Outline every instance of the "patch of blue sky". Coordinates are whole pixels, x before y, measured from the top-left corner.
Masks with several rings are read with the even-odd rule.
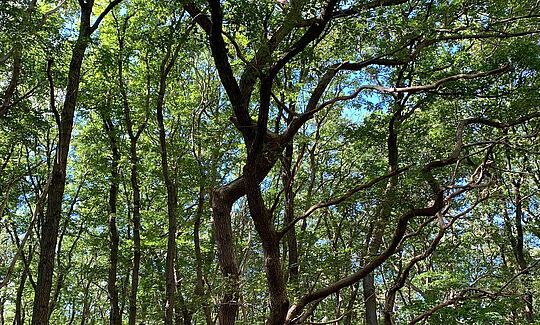
[[[373,107],[377,106],[382,100],[379,94],[371,92],[361,95],[360,101],[364,103],[359,108],[355,105],[345,105],[342,110],[341,115],[344,118],[352,122],[357,124],[362,123],[365,118],[371,113],[368,107],[372,106]]]
[[[71,15],[67,15],[63,12],[61,15],[64,22],[64,26],[60,29],[60,35],[64,38],[71,40],[75,40],[78,36],[78,28],[79,22],[80,20],[78,16]]]

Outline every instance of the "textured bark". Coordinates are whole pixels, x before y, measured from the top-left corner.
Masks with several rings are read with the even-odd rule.
[[[211,202],[212,212],[214,220],[213,224],[216,238],[216,244],[218,260],[223,278],[226,282],[225,291],[223,294],[219,308],[219,325],[234,325],[238,310],[238,291],[235,289],[238,288],[238,266],[233,244],[232,235],[231,218],[230,214],[232,205],[236,199],[231,198],[231,190],[226,187],[214,191],[211,197]]]
[[[67,161],[78,91],[80,78],[80,72],[85,50],[88,44],[90,33],[90,25],[91,5],[81,7],[81,16],[80,33],[73,50],[69,71],[65,101],[61,114],[61,122],[59,126],[59,138],[57,146],[56,158],[52,170],[52,177],[47,200],[47,208],[45,218],[42,224],[40,244],[40,259],[38,267],[38,275],[37,286],[34,299],[32,325],[48,324],[50,294],[52,285],[55,251],[62,209],[62,204],[65,186]]]
[[[258,180],[254,177],[256,165],[251,165],[248,157],[248,165],[244,170],[244,174],[246,190],[250,213],[254,223],[257,232],[261,239],[264,257],[264,263],[269,292],[270,302],[270,313],[267,324],[272,325],[281,325],[284,323],[289,303],[287,295],[285,282],[283,276],[280,261],[280,247],[279,242],[280,238],[274,228],[272,218],[264,204]]]
[[[95,31],[106,14],[122,0],[112,1],[91,26],[90,22],[94,1],[90,0],[85,2],[79,1],[81,9],[81,18],[78,37],[75,43],[70,64],[64,103],[58,127],[59,134],[56,152],[56,158],[51,173],[51,181],[48,193],[46,214],[42,224],[40,244],[40,258],[38,268],[38,280],[34,298],[32,322],[33,325],[47,325],[49,316],[49,304],[54,266],[55,251],[62,209],[62,204],[65,186],[67,161],[73,125],[74,114],[77,102],[80,78],[80,73],[85,51],[88,45],[91,34]]]

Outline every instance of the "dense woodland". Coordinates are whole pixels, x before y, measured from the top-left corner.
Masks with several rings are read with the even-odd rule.
[[[540,324],[540,3],[536,0],[341,0],[229,0],[225,1],[91,0],[5,0],[0,3],[0,324],[270,324]]]

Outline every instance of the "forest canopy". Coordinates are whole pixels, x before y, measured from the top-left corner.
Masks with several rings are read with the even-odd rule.
[[[540,324],[540,3],[536,0],[511,1],[447,0],[258,0],[196,1],[121,0],[10,0],[0,2],[0,324],[204,324],[208,325],[275,324]]]

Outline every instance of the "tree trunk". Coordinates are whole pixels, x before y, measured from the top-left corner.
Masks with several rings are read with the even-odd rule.
[[[285,283],[282,272],[280,260],[280,238],[274,228],[271,216],[265,206],[258,181],[255,177],[256,173],[254,169],[256,165],[254,162],[258,160],[248,158],[248,163],[244,169],[245,188],[246,192],[251,216],[254,222],[255,228],[261,239],[264,257],[264,263],[266,276],[269,290],[270,304],[270,314],[267,323],[269,325],[280,325],[284,324],[289,304]]]
[[[377,310],[377,305],[375,289],[374,276],[373,272],[366,276],[363,280],[363,285],[364,303],[366,311],[366,325],[378,325]]]
[[[176,186],[170,177],[167,156],[167,148],[163,118],[163,100],[165,89],[165,81],[166,75],[162,75],[161,84],[157,107],[157,117],[159,129],[159,137],[161,153],[161,158],[162,172],[167,191],[168,225],[168,237],[166,263],[165,273],[166,281],[165,321],[165,325],[173,325],[174,317],[175,294],[177,281],[175,268],[176,248],[176,231],[177,227],[176,223],[177,203],[177,190]]]
[[[33,258],[34,250],[31,245],[28,250],[29,256],[28,261],[25,262],[19,285],[17,291],[16,296],[15,307],[16,305],[15,313],[14,324],[19,325],[24,325],[24,318],[22,304],[23,296],[26,280],[29,274],[29,266]]]
[[[89,290],[91,283],[89,280],[87,284],[84,288],[83,304],[83,308],[81,318],[81,325],[85,325],[87,321],[88,317],[90,313],[89,291]]]
[[[359,287],[358,283],[354,285],[350,288],[351,292],[347,306],[347,308],[348,314],[345,316],[344,321],[344,325],[351,325],[352,323],[353,317],[355,314],[354,310],[353,312],[354,305],[356,300]]]
[[[385,229],[390,217],[395,190],[399,176],[395,175],[388,179],[383,201],[377,212],[376,221],[372,236],[368,240],[367,250],[369,257],[378,254],[384,234]],[[375,288],[375,282],[374,273],[372,272],[363,279],[364,302],[366,313],[366,325],[378,325],[377,308],[377,298]],[[399,108],[392,117],[389,124],[389,132],[387,140],[388,162],[388,173],[395,172],[398,168],[397,130],[401,119],[401,109]]]
[[[232,205],[237,198],[232,198],[230,187],[227,186],[214,191],[211,197],[212,216],[214,220],[213,224],[216,237],[216,244],[218,260],[223,278],[225,282],[225,288],[219,308],[219,325],[234,325],[238,310],[238,301],[239,293],[236,289],[238,288],[238,267],[233,245],[232,235],[231,218],[230,214]]]
[[[120,160],[120,155],[118,149],[114,126],[109,116],[104,116],[103,119],[105,130],[109,136],[111,152],[112,152],[111,171],[111,182],[109,192],[108,213],[109,211],[108,223],[110,240],[109,247],[110,248],[109,257],[110,263],[108,277],[108,292],[110,300],[110,325],[122,325],[122,320],[119,308],[118,295],[118,288],[116,283],[117,275],[118,254],[119,246],[119,236],[116,223],[117,206],[117,201],[119,186],[118,164]]]
[[[522,179],[516,179],[510,172],[510,181],[513,194],[513,200],[515,208],[515,213],[514,226],[516,230],[516,234],[514,237],[510,231],[509,234],[511,240],[512,248],[518,265],[519,271],[528,274],[526,270],[528,267],[523,251],[524,243],[524,239],[522,222],[523,216],[523,209],[522,198],[520,190]],[[523,295],[523,299],[525,303],[525,317],[528,323],[534,323],[533,298],[529,288],[531,284],[525,284],[525,289],[526,291]],[[506,155],[506,167],[509,171],[513,170],[511,164],[509,151],[507,148]],[[505,218],[508,224],[507,228],[511,229],[508,218]]]
[[[66,177],[66,167],[73,125],[74,113],[77,101],[77,97],[80,79],[80,73],[85,51],[89,42],[90,30],[90,18],[92,10],[92,4],[81,6],[81,20],[78,38],[74,47],[69,70],[65,101],[61,114],[59,129],[59,136],[55,160],[52,171],[52,177],[48,193],[46,214],[42,224],[40,244],[40,258],[38,268],[38,278],[33,307],[32,325],[38,325],[48,324],[49,310],[49,301],[51,292],[56,244],[58,235]]]
[[[204,206],[205,186],[205,179],[203,174],[201,174],[202,179],[200,184],[197,210],[194,222],[194,244],[196,263],[196,278],[195,293],[199,298],[201,302],[207,325],[213,325],[211,314],[211,310],[208,301],[208,296],[205,294],[203,278],[202,262],[202,258],[200,244],[200,224],[203,213]]]
[[[135,325],[137,312],[137,297],[141,252],[140,225],[140,188],[138,182],[138,166],[137,143],[140,135],[145,128],[145,124],[135,133],[134,131],[126,92],[124,88],[123,73],[122,56],[119,57],[118,64],[119,86],[122,99],[125,120],[130,142],[130,179],[133,195],[133,213],[132,217],[133,227],[133,256],[132,267],[131,288],[129,296],[128,321],[128,325]],[[120,56],[122,52],[123,41],[119,39]]]
[[[294,193],[292,184],[294,177],[292,174],[292,166],[293,146],[292,141],[286,146],[283,161],[283,167],[282,180],[284,188],[284,221],[286,225],[292,222],[294,218]],[[296,237],[296,228],[294,225],[287,233],[288,261],[289,280],[295,290],[298,288],[298,275],[299,271],[298,264],[298,245]]]
[[[136,307],[140,262],[141,257],[140,222],[140,189],[138,183],[138,176],[137,165],[138,161],[136,145],[137,141],[136,139],[132,138],[130,143],[131,153],[131,174],[130,178],[133,192],[133,242],[134,248],[132,270],[131,289],[129,299],[129,325],[135,325],[136,321],[137,307]]]

